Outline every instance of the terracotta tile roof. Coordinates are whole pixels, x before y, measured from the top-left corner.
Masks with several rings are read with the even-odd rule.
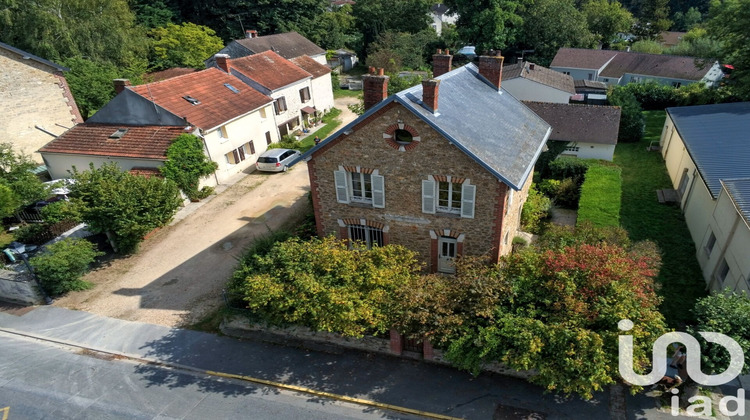
[[[313,59],[308,56],[301,56],[291,59],[290,61],[307,72],[311,74],[313,78],[317,78],[328,74],[332,71],[330,68],[324,65],[319,63]]]
[[[515,64],[504,66],[503,68],[502,81],[518,78],[523,78],[573,94],[575,93],[575,89],[573,79],[570,75],[566,75],[560,72],[552,70],[530,62],[520,62]]]
[[[131,87],[129,89],[180,117],[187,117],[189,123],[206,130],[212,129],[222,125],[228,121],[248,113],[266,104],[272,103],[272,99],[242,83],[239,79],[216,68],[212,68],[152,83]],[[194,105],[183,97],[189,97],[199,101]],[[237,89],[240,93],[235,93],[224,84],[228,84]]]
[[[588,80],[575,80],[574,83],[575,88],[583,88],[596,89],[607,90],[607,85],[603,82]]]
[[[125,157],[166,160],[166,151],[173,139],[186,132],[183,126],[132,126],[101,124],[90,124],[84,123],[75,126],[58,137],[39,150],[41,152],[120,157]],[[128,130],[118,139],[109,138],[116,132],[121,129]]]
[[[155,82],[160,81],[179,76],[196,72],[199,70],[192,68],[186,68],[179,67],[148,73],[144,75],[144,80],[148,82]]]
[[[146,178],[154,177],[164,178],[159,168],[143,167],[133,167],[129,172],[130,174],[147,177]]]
[[[266,51],[274,51],[286,59],[297,57],[304,55],[313,56],[326,53],[323,49],[296,32],[285,33],[261,36],[254,38],[242,38],[235,41],[252,53],[257,54]]]
[[[709,70],[708,68],[702,69],[696,65],[696,61],[695,57],[674,56],[658,54],[635,53],[621,52],[600,72],[600,77],[613,77],[620,78],[626,73],[631,74],[673,78],[691,80],[701,80]]]
[[[228,60],[232,71],[237,71],[266,88],[272,91],[305,79],[312,77],[312,75],[278,54],[272,51],[267,51],[262,53],[235,59]]]
[[[598,69],[605,65],[608,61],[617,55],[618,51],[569,48],[560,48],[551,63],[549,67],[561,67],[587,69]]]
[[[621,111],[619,107],[538,102],[524,101],[525,105],[552,126],[552,133],[549,140],[568,141],[573,141],[603,144],[617,144],[617,139],[620,121]]]

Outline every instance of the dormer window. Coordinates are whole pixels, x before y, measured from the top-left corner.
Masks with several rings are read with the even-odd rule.
[[[182,98],[189,102],[192,105],[197,105],[201,103],[200,101],[193,97],[189,95],[186,95],[182,97]]]
[[[109,136],[110,139],[119,139],[121,138],[127,133],[128,129],[122,128],[119,129]]]

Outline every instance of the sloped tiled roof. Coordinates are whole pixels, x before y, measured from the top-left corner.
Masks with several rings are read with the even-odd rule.
[[[674,124],[677,131],[713,198],[717,198],[721,188],[721,180],[750,178],[750,135],[750,102],[667,108],[667,112]]]
[[[621,112],[620,107],[538,102],[524,101],[525,105],[552,126],[551,140],[594,143],[616,145],[617,141]]]
[[[319,63],[313,59],[308,56],[301,56],[291,59],[290,61],[307,72],[311,74],[313,78],[317,78],[329,74],[332,70],[328,67]]]
[[[216,68],[212,68],[193,73],[139,86],[129,87],[132,91],[153,102],[179,117],[187,117],[189,123],[206,130],[210,130],[272,102],[271,98],[244,84],[238,79]],[[187,96],[195,99],[200,102],[194,105],[183,97]],[[236,94],[224,84],[228,84],[240,91]]]
[[[511,80],[517,78],[524,78],[554,88],[573,94],[575,93],[575,89],[573,79],[570,75],[566,75],[560,72],[552,70],[536,64],[528,62],[521,62],[503,67],[502,81]]]
[[[560,48],[551,63],[549,67],[561,67],[587,69],[598,69],[605,65],[610,60],[617,55],[618,51],[569,48]]]
[[[75,126],[58,137],[43,147],[40,152],[73,154],[101,156],[123,157],[165,160],[167,150],[173,139],[186,132],[183,126],[135,126],[113,125],[83,123]],[[112,134],[121,129],[127,130],[119,139],[110,138]]]
[[[631,74],[673,78],[691,80],[701,80],[708,71],[708,68],[701,68],[696,65],[696,61],[695,57],[674,56],[658,54],[634,53],[621,52],[601,71],[600,76],[605,77],[621,78],[626,73]]]
[[[326,53],[323,49],[296,32],[285,33],[261,36],[253,38],[242,38],[235,41],[253,53],[257,54],[266,51],[274,51],[286,59],[290,59],[304,55],[313,56]]]
[[[685,32],[669,31],[665,31],[658,34],[661,39],[661,44],[665,46],[674,46],[678,44],[687,33]]]
[[[499,91],[478,73],[477,66],[472,63],[435,78],[440,80],[439,95],[439,107],[437,114],[425,108],[422,102],[422,85],[417,85],[389,97],[300,157],[298,161],[306,158],[391,103],[396,102],[412,112],[498,179],[517,190],[521,188],[530,175],[551,130],[548,124],[506,91]]]
[[[155,82],[160,81],[179,76],[196,72],[199,70],[192,68],[188,68],[178,67],[149,73],[144,76],[145,81],[151,82]]]
[[[301,68],[273,51],[267,51],[265,52],[240,58],[229,60],[232,71],[237,71],[256,82],[262,86],[272,91],[294,83],[307,78],[312,78],[311,74]]]
[[[739,210],[746,224],[750,225],[750,178],[745,178],[743,179],[731,179],[723,180],[721,181],[735,205]]]

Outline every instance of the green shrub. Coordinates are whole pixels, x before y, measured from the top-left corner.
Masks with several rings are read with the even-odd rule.
[[[34,238],[47,230],[47,225],[42,223],[35,223],[33,224],[27,224],[22,226],[18,229],[13,232],[14,240],[23,243],[30,243],[34,242]]]
[[[202,140],[196,136],[189,134],[182,134],[175,139],[167,150],[167,160],[160,169],[165,178],[174,181],[177,186],[181,190],[192,200],[196,200],[207,197],[210,193],[206,194],[207,190],[199,190],[198,187],[202,177],[210,175],[218,168],[217,164],[209,159],[204,152],[204,146]]]
[[[725,290],[700,299],[696,303],[693,310],[697,320],[697,324],[687,330],[701,341],[702,365],[705,373],[712,373],[723,372],[729,365],[730,358],[728,353],[720,344],[708,343],[699,335],[698,331],[705,331],[722,333],[735,340],[745,351],[745,361],[743,373],[747,373],[750,368],[750,353],[746,350],[750,348],[750,298],[745,292],[737,293],[725,288]]]
[[[41,255],[31,258],[30,263],[45,290],[52,295],[60,295],[71,291],[88,289],[93,285],[81,279],[88,270],[89,266],[101,253],[95,250],[95,245],[83,239],[68,238],[48,246]]]
[[[566,178],[570,178],[583,177],[588,169],[589,161],[575,157],[567,156],[561,156],[549,163],[550,177],[555,179],[562,180]]]
[[[550,199],[554,199],[556,196],[560,187],[561,181],[557,179],[543,179],[537,186],[538,190],[542,193],[549,197]]]
[[[621,108],[621,117],[618,135],[619,142],[637,142],[642,139],[645,131],[645,121],[640,104],[633,93],[624,87],[614,87],[609,92],[608,97],[610,104]]]
[[[581,187],[583,176],[579,176],[575,178],[566,178],[561,181],[554,199],[556,205],[565,208],[572,209],[576,209],[578,208],[581,191]]]
[[[668,107],[679,105],[680,100],[677,88],[652,81],[644,83],[630,83],[622,88],[627,91],[631,92],[644,110],[662,110]]]
[[[60,200],[43,207],[40,211],[42,217],[45,222],[46,223],[51,225],[59,222],[71,220],[74,221],[81,221],[80,204],[73,201]]]
[[[521,224],[524,230],[529,232],[538,233],[542,220],[548,218],[551,205],[549,198],[537,191],[536,187],[533,184],[529,190],[528,196],[523,206],[521,214]]]
[[[621,168],[614,166],[597,164],[590,167],[586,175],[585,180],[581,188],[581,195],[578,210],[578,223],[589,222],[598,227],[611,226],[619,226],[622,186]]]

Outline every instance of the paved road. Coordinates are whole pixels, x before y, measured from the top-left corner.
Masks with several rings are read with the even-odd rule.
[[[7,420],[39,419],[46,418],[59,420],[70,419],[250,419],[379,419],[412,418],[357,405],[255,385],[243,382],[171,370],[109,358],[102,355],[31,339],[0,333],[0,418],[4,418],[2,409],[7,407]]]

